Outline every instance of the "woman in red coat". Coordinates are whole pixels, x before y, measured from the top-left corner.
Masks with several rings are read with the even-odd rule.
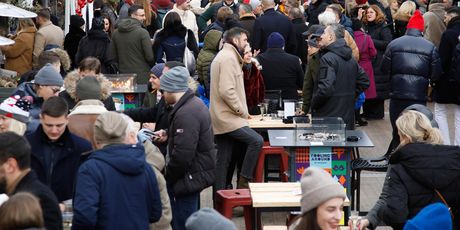
[[[354,36],[356,44],[359,50],[359,56],[360,58],[358,63],[364,70],[368,76],[370,84],[368,88],[364,91],[366,99],[373,99],[377,96],[372,63],[372,59],[376,56],[377,52],[371,37],[367,34],[363,30],[361,21],[357,19],[353,19],[352,25],[354,32]],[[367,122],[362,119],[359,112],[360,109],[358,109],[355,114],[356,119],[357,123],[361,126],[367,125]]]

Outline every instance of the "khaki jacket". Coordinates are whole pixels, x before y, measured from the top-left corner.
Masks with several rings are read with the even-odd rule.
[[[162,214],[161,218],[157,222],[150,224],[150,230],[172,230],[171,226],[172,214],[171,207],[166,185],[166,180],[161,172],[165,166],[165,161],[164,157],[158,148],[149,141],[145,141],[144,144],[146,158],[146,162],[151,166],[155,173],[160,194],[162,206]]]
[[[246,100],[242,67],[243,62],[242,58],[234,46],[226,43],[221,51],[216,56],[211,64],[211,72],[210,111],[213,130],[215,135],[228,133],[249,125],[247,120],[249,116]]]
[[[40,27],[36,34],[35,38],[33,54],[33,65],[36,66],[38,65],[38,59],[39,55],[43,52],[44,48],[48,45],[55,45],[59,46],[59,48],[63,49],[64,38],[64,34],[63,30],[59,27],[52,24],[50,20],[48,22],[41,26]]]
[[[424,21],[424,38],[432,42],[438,49],[440,44],[442,33],[446,30],[446,26],[444,22],[445,7],[444,3],[434,3],[429,5],[429,12],[427,12],[423,15]]]
[[[95,147],[94,136],[94,123],[98,116],[102,113],[107,112],[107,110],[102,102],[98,100],[84,100],[77,103],[75,107],[69,115],[68,120],[68,127],[70,132],[78,136],[87,140],[92,144],[93,148]]]
[[[31,70],[32,68],[32,59],[33,47],[35,36],[37,31],[35,27],[28,27],[23,30],[19,31],[15,39],[14,38],[15,44],[7,46],[2,46],[1,49],[4,54],[5,54],[6,58],[5,69],[16,71],[20,75]]]

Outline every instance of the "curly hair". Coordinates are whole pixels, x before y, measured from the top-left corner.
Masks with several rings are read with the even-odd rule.
[[[376,17],[375,18],[374,23],[378,24],[385,23],[386,19],[385,15],[382,10],[381,10],[379,6],[375,5],[370,5],[369,7],[366,11],[366,16],[363,16],[363,21],[366,25],[370,23],[367,19],[367,11],[369,11],[371,9],[376,13]]]

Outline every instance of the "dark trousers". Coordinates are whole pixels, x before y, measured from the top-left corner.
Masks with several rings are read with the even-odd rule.
[[[176,197],[174,194],[174,189],[172,184],[167,184],[168,194],[169,195],[172,212],[172,228],[175,230],[186,230],[185,225],[186,220],[195,212],[198,211],[200,195],[200,192],[193,193],[185,196]]]
[[[218,150],[217,155],[216,180],[213,187],[214,192],[225,188],[226,184],[226,180],[228,168],[232,155],[232,150],[234,141],[238,141],[244,143],[247,147],[242,166],[240,175],[248,179],[252,179],[254,172],[258,159],[259,154],[263,146],[263,140],[262,136],[250,128],[246,126],[241,128],[234,131],[228,133],[214,136],[216,141]]]
[[[233,174],[236,168],[237,170],[237,175],[240,175],[243,162],[247,147],[245,143],[234,141],[234,143],[232,147],[232,154],[230,163],[228,168],[226,180],[226,187],[227,187],[232,184]]]
[[[363,116],[368,119],[383,119],[384,117],[384,100],[382,99],[366,99],[366,100],[363,105]]]
[[[392,128],[392,140],[387,151],[387,153],[391,153],[400,143],[398,132],[396,125],[396,121],[397,119],[404,110],[406,108],[411,105],[416,104],[426,105],[426,101],[405,100],[397,99],[391,99],[390,102],[389,110],[390,114],[390,120]]]

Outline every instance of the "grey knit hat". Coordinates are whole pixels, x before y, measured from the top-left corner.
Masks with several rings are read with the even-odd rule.
[[[181,66],[177,66],[164,73],[160,79],[160,89],[165,91],[166,92],[173,93],[184,92],[188,90],[189,70],[188,72],[187,68]]]
[[[150,69],[150,72],[156,76],[158,78],[160,78],[162,75],[163,70],[165,65],[165,63],[159,63],[157,64]]]
[[[305,170],[302,176],[301,181],[301,189],[302,193],[301,202],[301,210],[302,214],[303,214],[317,207],[323,203],[333,198],[339,197],[345,199],[346,199],[346,195],[343,187],[336,181],[332,178],[330,174],[323,169],[314,167],[310,167]]]
[[[410,106],[409,106],[404,109],[405,111],[409,110],[413,110],[421,113],[425,115],[430,121],[433,128],[439,128],[439,127],[435,119],[434,118],[433,114],[426,106],[419,104],[414,104]]]
[[[91,99],[100,100],[101,98],[102,91],[100,82],[98,81],[96,77],[92,76],[86,76],[78,81],[77,83],[76,90],[76,98],[79,100],[84,100]]]
[[[35,76],[35,79],[31,82],[39,85],[54,86],[62,86],[64,82],[62,77],[59,72],[57,72],[55,68],[50,64],[48,63],[39,70]]]
[[[107,144],[120,144],[124,143],[126,132],[128,125],[128,121],[125,120],[122,115],[116,112],[111,111],[100,114],[97,118],[94,125],[94,137],[97,142]]]
[[[237,229],[233,222],[223,216],[215,210],[211,208],[202,208],[196,212],[191,215],[187,220],[185,224],[186,230],[199,230],[203,229],[214,230],[235,230]]]

